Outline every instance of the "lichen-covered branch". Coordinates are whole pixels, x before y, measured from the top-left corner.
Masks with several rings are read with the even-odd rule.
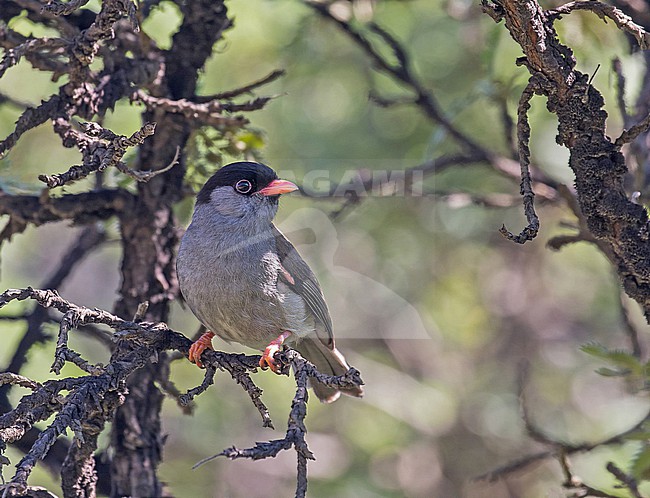
[[[45,38],[34,38],[26,41],[22,44],[13,48],[6,50],[4,56],[0,62],[0,79],[8,69],[17,64],[23,56],[31,53],[35,53],[41,55],[44,53],[49,53],[55,55],[60,55],[64,52],[62,49],[68,45],[67,41],[57,38],[53,39]]]
[[[617,27],[633,36],[642,50],[647,50],[650,46],[650,35],[639,25],[634,22],[633,19],[614,6],[595,0],[580,1],[570,2],[545,12],[549,20],[560,19],[562,15],[565,15],[577,10],[587,10],[592,12],[605,21],[609,19],[613,20]]]
[[[253,460],[257,460],[275,457],[280,451],[295,449],[297,461],[297,473],[296,498],[305,498],[307,489],[307,460],[315,460],[314,455],[309,449],[305,439],[307,431],[304,422],[307,413],[308,387],[308,378],[314,378],[328,386],[342,388],[363,385],[360,374],[356,369],[352,368],[343,376],[333,377],[322,374],[316,370],[315,366],[306,360],[294,350],[287,349],[277,354],[275,359],[284,366],[287,372],[290,366],[293,370],[296,383],[296,392],[293,399],[286,432],[284,438],[263,442],[258,442],[252,447],[244,449],[233,447],[228,448],[219,453],[198,462],[194,468],[199,466],[220,456],[224,456],[230,459],[246,458]]]
[[[182,114],[185,118],[195,120],[201,125],[209,125],[218,129],[222,129],[226,127],[234,127],[238,128],[248,123],[248,120],[242,116],[233,116],[235,117],[224,116],[222,113],[229,110],[227,104],[223,104],[218,101],[212,101],[205,103],[195,103],[185,99],[175,100],[150,96],[144,92],[140,91],[133,95],[135,99],[144,103],[147,108],[151,110],[160,110],[171,113]],[[257,108],[262,108],[269,99],[265,99]]]
[[[18,463],[16,472],[6,489],[9,497],[26,491],[28,478],[37,462],[45,457],[57,438],[69,428],[75,435],[63,467],[63,485],[67,496],[93,496],[96,479],[92,457],[98,434],[125,399],[125,382],[129,376],[167,350],[175,350],[186,356],[192,341],[179,333],[172,331],[163,323],[158,323],[124,320],[106,311],[76,305],[62,298],[56,291],[28,288],[7,290],[0,295],[0,308],[13,301],[33,299],[42,307],[56,309],[65,315],[61,320],[53,370],[57,373],[66,361],[71,361],[91,374],[48,381],[42,385],[16,375],[0,376],[0,381],[23,385],[33,390],[33,394],[23,397],[14,409],[0,417],[0,443],[5,444],[20,439],[35,422],[46,419],[54,414],[54,419],[40,435],[23,459]],[[306,459],[314,458],[305,441],[306,430],[305,425],[308,377],[314,377],[331,386],[346,387],[363,384],[357,370],[351,369],[345,376],[331,377],[321,374],[295,351],[288,350],[277,356],[278,360],[293,368],[297,389],[292,405],[287,432],[284,439],[262,443],[248,450],[227,449],[222,454],[231,458],[246,457],[256,459],[269,457],[284,449],[295,448],[298,460],[297,496],[304,496],[307,484]],[[76,327],[86,323],[107,325],[114,330],[114,339],[123,346],[115,349],[108,366],[92,366],[67,347],[68,334]],[[203,384],[184,395],[187,402],[211,385],[216,369],[227,371],[258,403],[261,392],[252,382],[248,373],[258,371],[260,357],[210,351],[206,351],[202,358],[208,369]],[[271,426],[268,410],[264,407],[263,426]]]
[[[13,132],[0,142],[0,157],[15,145],[19,138],[26,132],[63,113],[63,107],[62,102],[58,95],[53,95],[48,100],[43,102],[35,108],[31,107],[27,108],[21,115],[16,123],[16,126]]]
[[[117,167],[129,147],[134,147],[143,143],[146,138],[154,134],[155,130],[155,123],[145,123],[141,128],[129,137],[116,135],[112,132],[101,127],[95,123],[85,123],[86,137],[78,133],[68,135],[75,138],[86,159],[83,164],[73,166],[64,173],[52,175],[39,175],[39,180],[47,184],[49,188],[59,187],[84,178],[93,172],[101,172],[110,167]],[[125,165],[120,165],[119,169],[129,171]]]
[[[63,256],[54,272],[43,282],[42,287],[46,289],[57,289],[71,273],[84,259],[86,255],[106,240],[105,232],[95,224],[91,224],[81,231],[77,239]],[[36,343],[43,342],[47,336],[42,330],[43,323],[52,319],[47,309],[37,306],[34,310],[20,317],[27,322],[27,329],[7,366],[7,371],[16,373],[20,371],[26,360],[26,356],[30,347]],[[0,395],[5,394],[0,388]],[[4,404],[0,400],[0,407]]]
[[[548,98],[547,108],[558,116],[558,141],[570,150],[569,164],[575,174],[577,199],[588,229],[603,245],[606,253],[612,260],[627,293],[643,307],[646,319],[650,320],[650,267],[646,264],[650,257],[648,216],[644,208],[629,199],[624,186],[624,177],[627,172],[625,160],[617,145],[610,140],[606,133],[604,103],[602,96],[589,81],[589,77],[575,69],[576,62],[571,50],[560,42],[550,17],[535,0],[518,1],[504,0],[497,4],[484,1],[484,9],[491,12],[495,18],[504,20],[506,27],[515,41],[520,45],[525,55],[520,61],[539,82],[539,92]]]
[[[13,66],[23,57],[36,69],[53,73],[53,80],[55,81],[69,69],[65,61],[65,49],[69,43],[63,38],[34,38],[25,36],[13,30],[3,23],[0,23],[0,47],[5,48],[5,56],[0,64],[4,71]]]
[[[91,26],[84,30],[73,40],[71,50],[72,55],[71,62],[77,61],[78,67],[71,70],[71,77],[74,78],[85,74],[79,70],[91,64],[99,48],[99,42],[103,40],[114,38],[114,24],[126,17],[131,21],[133,29],[137,31],[138,27],[135,18],[136,6],[132,0],[103,0],[102,7]]]
[[[275,70],[266,76],[243,86],[232,90],[221,92],[217,94],[205,96],[196,96],[194,101],[198,103],[205,103],[216,100],[227,100],[241,95],[250,93],[254,90],[260,87],[268,84],[282,77],[286,74],[286,70]]]
[[[85,223],[107,219],[131,207],[133,202],[133,195],[123,189],[106,189],[76,194],[69,194],[54,198],[46,196],[24,195],[13,195],[0,191],[0,215],[8,215],[17,221],[37,226],[52,222],[69,220],[75,223]]]
[[[558,116],[558,143],[567,147],[570,153],[569,165],[575,174],[576,195],[568,194],[567,188],[559,189],[579,220],[578,234],[556,237],[548,243],[555,248],[580,240],[592,241],[609,259],[619,275],[626,293],[643,307],[646,318],[650,322],[650,245],[650,226],[646,210],[626,192],[624,181],[627,169],[621,147],[649,129],[650,120],[646,117],[626,131],[613,143],[606,134],[606,115],[603,97],[593,85],[590,78],[576,69],[576,61],[571,49],[560,42],[554,24],[563,14],[582,9],[591,10],[603,18],[613,19],[620,29],[632,34],[642,48],[647,48],[649,38],[645,30],[616,8],[594,1],[570,3],[550,11],[544,11],[536,0],[500,0],[496,2],[484,0],[483,8],[496,22],[503,21],[512,38],[520,45],[525,55],[516,62],[528,68],[536,84],[535,92],[546,97],[548,110]],[[611,496],[582,483],[572,472],[569,460],[571,454],[589,451],[602,446],[624,443],[630,435],[644,426],[649,418],[649,413],[633,428],[599,442],[576,445],[554,439],[535,425],[525,401],[523,383],[519,391],[522,413],[528,436],[548,447],[547,451],[525,456],[481,477],[492,480],[510,475],[546,458],[557,458],[565,478],[564,487],[578,490],[576,495]],[[636,481],[613,465],[606,467],[634,496],[638,496]],[[629,329],[632,354],[639,357],[641,350],[636,331]],[[623,117],[627,116],[623,95],[619,94],[619,104]],[[528,135],[518,136],[519,146],[527,147]],[[624,88],[624,80],[619,76],[619,87]]]
[[[27,358],[27,353],[33,345],[44,342],[50,337],[43,329],[44,323],[53,321],[52,312],[40,306],[36,306],[33,310],[25,313],[19,319],[26,321],[26,330],[6,367],[7,372],[0,374],[0,378],[24,378],[15,374],[21,370]],[[99,246],[105,239],[105,232],[95,224],[91,224],[82,231],[77,239],[63,256],[54,272],[43,282],[42,286],[49,289],[59,287],[90,251]],[[50,451],[43,463],[49,469],[54,472],[59,472],[65,460],[66,454],[73,450],[64,439],[59,439]],[[40,434],[40,430],[32,426],[25,434],[23,438],[12,443],[19,451],[27,452]],[[12,410],[8,396],[9,390],[13,382],[0,386],[0,412],[5,413]],[[23,383],[14,383],[23,387],[40,386],[41,385],[28,379]],[[62,479],[74,478],[74,474],[68,469],[62,475]],[[104,482],[101,487],[103,494],[107,493],[106,486]],[[101,340],[106,344],[107,335],[101,335]],[[88,334],[88,326],[84,331]],[[91,464],[87,461],[86,466]]]
[[[0,386],[9,385],[16,385],[34,390],[41,387],[40,384],[28,378],[21,375],[10,372],[4,372],[0,374]]]
[[[521,169],[521,177],[520,192],[523,197],[524,210],[528,224],[518,235],[513,234],[503,226],[500,231],[506,238],[515,242],[522,244],[535,238],[538,233],[540,223],[534,207],[534,192],[532,188],[532,182],[530,170],[530,150],[529,146],[530,136],[530,128],[528,120],[528,111],[530,108],[530,101],[537,91],[538,85],[532,78],[522,93],[519,103],[518,111],[517,132],[519,158]]]
[[[55,15],[60,16],[65,16],[70,14],[87,4],[89,0],[70,0],[67,2],[63,2],[56,0],[50,0],[43,8],[44,11],[50,12]]]

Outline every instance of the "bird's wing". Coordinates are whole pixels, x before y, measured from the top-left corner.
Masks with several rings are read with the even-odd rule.
[[[287,285],[305,301],[308,310],[316,320],[316,333],[321,342],[332,350],[334,346],[332,323],[328,308],[318,281],[308,265],[301,257],[291,242],[274,226],[273,231],[280,262],[290,277],[285,279]]]

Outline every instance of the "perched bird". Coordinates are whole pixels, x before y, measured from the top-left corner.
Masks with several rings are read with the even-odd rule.
[[[204,350],[211,347],[211,340],[215,334],[227,341],[233,341],[264,352],[259,366],[278,372],[273,356],[285,344],[290,345],[316,366],[321,373],[342,376],[350,367],[335,346],[330,315],[317,279],[293,246],[272,222],[276,214],[280,195],[297,190],[297,186],[291,182],[279,179],[272,169],[262,164],[251,162],[235,162],[220,169],[206,183],[198,194],[191,223],[182,239],[177,259],[177,271],[182,295],[192,311],[208,330],[191,346],[189,360],[202,367],[200,357]],[[341,393],[314,380],[312,386],[317,397],[324,402],[333,402]],[[361,387],[342,389],[345,394],[361,397],[363,393]]]

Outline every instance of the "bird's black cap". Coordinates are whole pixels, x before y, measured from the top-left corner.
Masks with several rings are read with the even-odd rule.
[[[197,195],[197,204],[209,203],[212,191],[216,188],[226,186],[230,186],[234,187],[240,180],[248,180],[252,184],[251,194],[267,186],[278,177],[274,170],[264,164],[253,162],[242,162],[230,163],[218,170],[205,184]]]

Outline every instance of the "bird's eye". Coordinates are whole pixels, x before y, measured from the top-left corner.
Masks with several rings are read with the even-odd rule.
[[[235,185],[235,187],[236,191],[242,194],[246,194],[250,192],[252,189],[252,183],[248,180],[243,179],[238,181]]]

